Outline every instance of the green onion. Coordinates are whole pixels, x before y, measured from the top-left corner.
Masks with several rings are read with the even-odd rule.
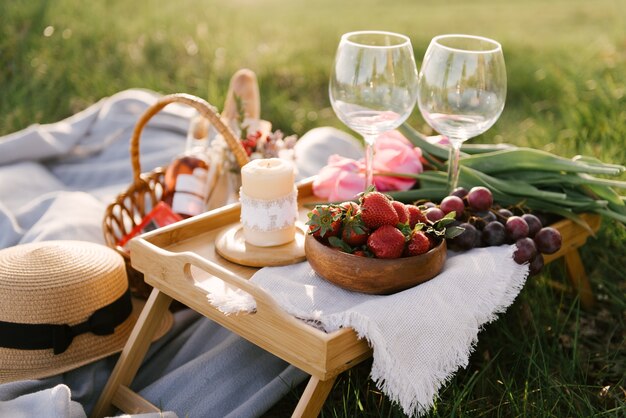
[[[561,172],[579,172],[593,174],[617,175],[624,171],[626,168],[622,166],[593,164],[584,161],[580,159],[576,160],[568,159],[553,155],[545,151],[528,148],[515,148],[470,156],[460,158],[460,164],[467,167],[474,168],[482,172],[490,174],[505,172],[516,172],[520,173],[527,170],[537,170]]]
[[[576,213],[593,212],[626,224],[626,197],[618,194],[613,188],[626,189],[626,181],[599,178],[592,175],[618,175],[626,171],[624,165],[608,164],[589,156],[577,156],[571,159],[564,158],[545,151],[502,144],[496,145],[463,145],[460,163],[459,185],[469,189],[475,186],[484,186],[490,189],[497,203],[504,206],[524,205],[533,210],[556,214],[568,218],[590,230],[588,226]],[[415,146],[421,148],[423,157],[435,170],[428,170],[416,176],[404,176],[418,179],[420,188],[391,194],[398,200],[411,202],[423,199],[440,200],[447,195],[447,181],[446,164],[449,154],[449,148],[429,141],[426,137],[405,123],[398,129]],[[394,173],[380,173],[388,176]]]
[[[435,144],[428,141],[426,136],[420,133],[411,127],[405,122],[398,129],[413,145],[420,148],[424,155],[428,155],[445,161],[449,156],[449,151],[448,147]],[[463,153],[460,155],[467,155]]]

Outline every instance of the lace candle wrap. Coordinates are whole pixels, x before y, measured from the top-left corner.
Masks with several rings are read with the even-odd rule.
[[[241,213],[241,221],[243,225],[244,239],[250,244],[263,247],[282,245],[291,242],[295,237],[295,223],[298,217],[297,200],[297,190],[294,184],[295,178],[293,165],[289,161],[277,158],[253,160],[244,166],[241,171],[242,186],[240,191]]]

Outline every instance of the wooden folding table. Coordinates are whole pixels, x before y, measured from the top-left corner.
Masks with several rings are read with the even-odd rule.
[[[154,288],[92,413],[92,417],[102,417],[113,413],[116,407],[127,413],[158,412],[159,409],[129,388],[149,347],[151,340],[171,302],[177,300],[269,352],[311,375],[305,390],[293,413],[293,417],[314,417],[318,415],[338,375],[371,356],[372,352],[366,341],[358,338],[353,329],[343,329],[330,333],[326,333],[288,314],[277,305],[269,294],[248,280],[258,269],[233,264],[216,254],[214,242],[220,230],[239,221],[240,204],[233,204],[152,232],[131,241],[131,258],[133,267],[144,273],[145,281]],[[565,220],[553,225],[561,231],[564,245],[559,252],[547,257],[546,263],[564,255],[570,278],[585,305],[593,304],[593,295],[577,251],[589,235],[589,231],[570,221]],[[209,303],[203,283],[216,277],[250,294],[256,300],[256,312],[226,316]],[[304,220],[309,209],[302,206],[303,201],[312,200],[311,182],[299,184],[300,217]],[[594,231],[599,228],[600,221],[598,216],[582,215]]]

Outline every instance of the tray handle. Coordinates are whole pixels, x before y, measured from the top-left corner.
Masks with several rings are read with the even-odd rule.
[[[164,264],[167,270],[162,272],[162,276],[167,281],[173,283],[177,281],[175,278],[181,277],[180,272],[184,271],[186,285],[194,280],[189,267],[191,265],[199,268],[233,286],[240,289],[249,294],[255,299],[257,307],[257,312],[270,312],[274,315],[278,316],[283,320],[287,321],[296,320],[280,308],[271,296],[263,289],[214,262],[202,257],[195,253],[188,251],[176,253],[165,250],[140,238],[135,238],[131,243],[131,254],[133,251],[133,247],[138,245],[147,247],[159,257],[166,257],[169,261]],[[135,265],[135,259],[131,258],[131,259]],[[181,289],[185,283],[181,283]],[[137,263],[141,264],[142,260]]]
[[[135,125],[131,140],[130,152],[134,183],[136,184],[140,183],[141,169],[139,157],[139,149],[140,137],[143,129],[150,119],[167,105],[176,102],[186,104],[193,107],[214,126],[223,137],[236,158],[237,164],[242,168],[249,160],[248,155],[239,141],[235,137],[230,129],[222,121],[215,108],[207,102],[199,97],[183,93],[177,93],[164,96],[146,110]]]

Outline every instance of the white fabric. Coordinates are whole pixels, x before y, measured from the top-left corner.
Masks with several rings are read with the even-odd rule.
[[[71,400],[71,392],[69,387],[64,384],[59,384],[54,387],[23,395],[7,401],[0,401],[0,417],[15,418],[31,418],[35,417],[58,418],[86,418],[86,414],[81,404]],[[163,412],[127,415],[122,415],[117,418],[178,418],[178,415],[170,411]]]
[[[31,126],[21,131],[0,138],[0,248],[30,242],[57,239],[72,239],[85,240],[104,244],[102,221],[106,206],[132,182],[132,171],[129,154],[129,138],[139,117],[159,96],[153,92],[135,89],[124,91],[102,100],[68,119],[52,124]],[[167,163],[184,148],[187,126],[194,109],[173,103],[152,118],[144,130],[140,144],[142,172]]]
[[[432,407],[438,391],[459,367],[465,367],[482,325],[493,320],[511,304],[523,286],[528,272],[528,265],[517,265],[512,258],[514,246],[482,248],[463,253],[449,252],[443,271],[434,279],[402,292],[387,296],[371,295],[344,290],[319,277],[306,262],[284,267],[262,268],[250,279],[270,294],[285,311],[308,322],[318,324],[329,333],[345,326],[355,329],[360,337],[366,338],[373,350],[373,363],[371,376],[379,388],[400,405],[408,415],[424,413]],[[221,302],[220,308],[228,314],[256,308],[250,296],[242,292],[232,292],[229,297],[211,297],[212,302]]]
[[[58,418],[87,418],[84,410],[80,404],[71,400],[70,395],[70,389],[65,385],[61,384],[49,389],[23,395],[8,401],[0,401],[0,417],[23,418],[39,417]]]

